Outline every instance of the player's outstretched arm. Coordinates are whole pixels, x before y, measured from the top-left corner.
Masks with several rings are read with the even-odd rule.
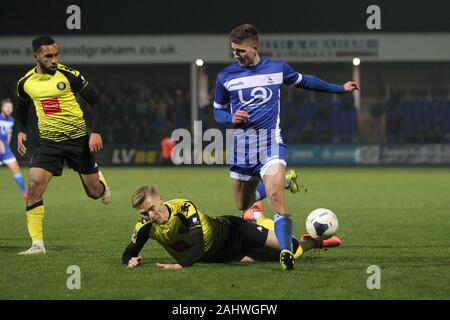
[[[128,246],[126,248],[122,256],[122,263],[130,267],[135,267],[140,265],[142,261],[142,257],[139,256],[139,252],[140,252],[143,246],[137,243],[130,242]]]
[[[348,81],[343,85],[346,93],[353,92],[354,90],[358,90],[360,89],[357,83],[353,81]]]
[[[351,81],[346,82],[344,85],[339,85],[327,82],[314,76],[310,75],[302,75],[302,79],[297,86],[304,89],[315,91],[331,93],[346,93],[351,92],[354,90],[359,90],[359,86],[355,82]]]
[[[151,224],[148,224],[141,228],[140,228],[137,234],[133,234],[132,240],[125,249],[122,256],[122,263],[126,265],[131,268],[139,266],[142,262],[142,258],[139,254],[142,249],[148,240],[149,236],[149,227],[151,227]]]

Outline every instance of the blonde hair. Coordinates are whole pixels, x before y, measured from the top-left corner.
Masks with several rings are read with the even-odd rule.
[[[151,196],[155,196],[159,195],[156,190],[154,186],[148,185],[147,186],[143,186],[139,188],[139,189],[135,191],[132,197],[131,202],[133,208],[137,209],[140,207],[147,197]]]

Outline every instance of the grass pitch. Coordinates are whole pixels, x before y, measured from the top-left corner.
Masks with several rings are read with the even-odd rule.
[[[267,299],[450,299],[450,170],[446,168],[298,168],[303,182],[309,190],[306,194],[287,194],[287,201],[294,218],[294,231],[296,235],[305,231],[304,221],[308,213],[318,207],[328,207],[337,214],[340,224],[338,234],[343,240],[343,246],[323,252],[309,252],[299,260],[294,272],[282,272],[278,263],[232,264],[198,264],[182,270],[158,270],[154,262],[172,262],[172,258],[156,243],[150,240],[142,252],[144,263],[142,267],[128,270],[121,263],[121,254],[130,240],[133,227],[139,216],[130,206],[130,197],[134,190],[145,184],[154,184],[166,199],[181,197],[191,199],[201,211],[210,215],[231,214],[240,215],[234,205],[229,175],[227,168],[131,168],[127,169],[107,168],[103,169],[112,191],[112,202],[108,207],[86,197],[76,172],[66,169],[62,176],[51,181],[44,198],[46,212],[44,230],[47,256],[17,256],[18,252],[28,248],[30,244],[26,228],[25,205],[9,171],[3,167],[0,171],[1,190],[0,199],[0,299]],[[69,290],[66,285],[69,275],[66,268],[75,264],[81,269],[81,290]],[[381,289],[369,290],[366,285],[369,275],[366,271],[370,265],[378,265],[381,271]]]

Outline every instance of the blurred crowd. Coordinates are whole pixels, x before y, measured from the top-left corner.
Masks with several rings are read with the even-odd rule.
[[[163,138],[171,135],[174,130],[180,128],[190,129],[190,87],[164,86],[157,86],[140,82],[125,84],[105,83],[95,83],[104,107],[103,137],[106,144],[140,145],[158,149]],[[282,92],[281,117],[281,126],[285,142],[293,144],[358,143],[358,114],[353,104],[352,95],[311,95],[302,90],[286,90]],[[385,135],[384,141],[388,143],[439,143],[450,142],[450,99],[407,99],[401,96],[393,96],[385,103],[372,106],[369,113],[372,119],[383,123]],[[208,101],[199,107],[199,118],[202,122],[203,130],[210,128],[223,128],[214,121],[212,102]],[[14,97],[14,89],[10,82],[0,81],[3,97]],[[91,108],[81,101],[83,107],[88,114]],[[212,101],[213,92],[209,94]]]
[[[166,136],[170,136],[171,132],[177,128],[190,128],[190,103],[189,90],[185,88],[171,87],[162,86],[158,87],[142,84],[116,85],[105,85],[99,84],[97,88],[101,98],[104,108],[104,118],[103,133],[105,142],[112,144],[126,144],[159,146],[161,139]]]
[[[387,136],[388,143],[439,143],[450,142],[450,100],[440,99],[433,100],[415,99],[391,99],[384,107],[381,111],[386,114]]]

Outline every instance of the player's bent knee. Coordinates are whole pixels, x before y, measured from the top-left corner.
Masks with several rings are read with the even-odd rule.
[[[44,181],[41,181],[36,179],[30,178],[28,184],[29,193],[33,194],[37,194],[42,193],[42,191],[44,188]]]
[[[44,182],[34,179],[30,179],[28,182],[28,196],[27,203],[29,204],[33,204],[41,199],[43,195],[45,186]]]

